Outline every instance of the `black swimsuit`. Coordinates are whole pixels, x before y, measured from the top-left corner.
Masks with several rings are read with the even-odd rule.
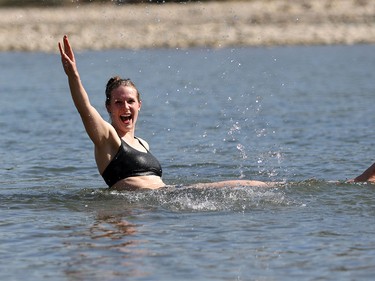
[[[137,139],[142,146],[146,148],[147,152],[142,152],[128,145],[125,141],[121,139],[121,144],[119,149],[117,153],[105,169],[102,175],[103,178],[109,187],[113,186],[118,181],[129,177],[140,176],[144,176],[155,175],[161,177],[162,175],[162,169],[160,164],[156,158],[152,155],[142,143],[139,139]]]

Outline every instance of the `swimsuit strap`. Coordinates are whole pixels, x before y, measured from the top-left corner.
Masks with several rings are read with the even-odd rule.
[[[137,139],[140,144],[145,148],[147,152],[149,151],[143,143],[138,137],[133,137],[136,139]]]

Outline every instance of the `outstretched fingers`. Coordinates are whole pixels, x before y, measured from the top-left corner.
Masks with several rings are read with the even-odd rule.
[[[70,61],[73,62],[74,62],[74,54],[73,52],[67,36],[65,35],[63,38],[63,46],[61,42],[58,43],[58,45],[62,60],[66,62]]]
[[[66,55],[73,61],[74,61],[74,54],[69,41],[67,36],[65,35],[63,38],[64,46],[64,50]]]
[[[63,42],[59,42],[58,45],[61,57],[62,64],[65,71],[68,76],[75,74],[77,72],[75,62],[74,54],[72,48],[70,44],[67,36],[65,35],[63,38]]]

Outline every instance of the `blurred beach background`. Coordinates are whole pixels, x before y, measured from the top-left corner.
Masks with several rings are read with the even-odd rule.
[[[76,49],[85,50],[163,48],[214,47],[293,45],[314,45],[375,43],[375,0],[298,0],[294,1],[284,0],[213,1],[186,1],[181,2],[169,1],[160,2],[156,1],[81,1],[59,0],[42,1],[0,0],[0,51],[31,51],[56,52],[56,42],[65,34],[69,35]]]

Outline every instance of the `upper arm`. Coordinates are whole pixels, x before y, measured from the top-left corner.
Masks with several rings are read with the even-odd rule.
[[[103,142],[109,139],[115,133],[115,129],[108,122],[104,120],[98,112],[92,105],[87,105],[89,107],[82,111],[79,111],[83,124],[88,135],[92,141],[96,146],[100,146]]]
[[[69,78],[69,84],[71,92],[72,97],[75,105],[80,115],[86,131],[90,138],[96,146],[101,146],[107,140],[113,136],[117,135],[113,126],[103,119],[99,113],[91,104],[88,95],[85,90],[79,78],[80,77]]]
[[[77,109],[80,115],[87,133],[95,145],[100,150],[108,150],[108,144],[107,140],[110,140],[109,145],[113,144],[117,145],[120,141],[116,138],[117,134],[114,128],[109,123],[105,121],[91,104],[88,96],[81,82],[77,68],[73,52],[68,39],[65,35],[63,41],[63,47],[61,43],[58,44],[64,69],[67,75],[72,98]]]

